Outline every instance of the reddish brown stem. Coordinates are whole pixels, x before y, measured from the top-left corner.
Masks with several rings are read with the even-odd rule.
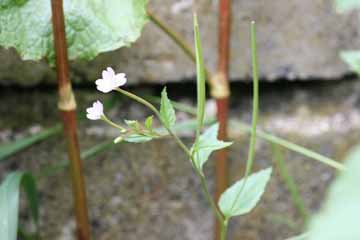
[[[212,86],[216,86],[212,91],[212,95],[216,98],[217,104],[217,117],[219,124],[219,139],[226,140],[227,136],[227,127],[229,104],[229,98],[230,94],[228,77],[229,77],[230,46],[231,20],[231,0],[221,0],[219,4],[219,21],[218,66],[216,77],[213,80]],[[216,187],[215,198],[218,202],[219,197],[226,189],[228,185],[228,153],[226,149],[224,149],[217,152],[216,159]],[[216,220],[215,233],[215,240],[221,240],[221,224]],[[216,89],[217,85],[219,89]]]
[[[56,67],[59,95],[59,102],[58,106],[62,117],[64,127],[64,131],[67,142],[68,155],[70,160],[70,172],[71,176],[73,193],[75,204],[75,210],[77,226],[77,240],[90,240],[90,231],[87,208],[85,184],[82,168],[79,145],[77,136],[76,107],[76,103],[73,94],[70,80],[69,79],[69,70],[66,39],[63,6],[63,0],[51,0],[52,9],[52,17],[55,49],[56,55]]]

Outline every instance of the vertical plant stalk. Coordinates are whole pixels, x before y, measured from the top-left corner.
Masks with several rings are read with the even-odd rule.
[[[243,179],[244,179],[241,189],[236,196],[234,203],[231,208],[232,210],[235,206],[235,204],[240,197],[243,190],[247,182],[248,177],[251,173],[255,155],[257,134],[258,113],[259,111],[259,88],[258,69],[257,56],[256,33],[256,29],[255,22],[252,20],[250,29],[251,41],[252,68],[253,78],[253,101],[252,119],[251,134],[249,147],[248,152],[248,158],[246,163],[246,167]]]
[[[77,240],[90,240],[90,228],[88,218],[85,184],[80,156],[79,142],[77,136],[76,108],[76,104],[72,89],[71,83],[69,79],[69,69],[64,19],[63,4],[63,0],[52,0],[51,2],[55,52],[56,52],[56,67],[59,96],[59,100],[58,107],[62,117],[64,128],[64,132],[67,142],[68,154],[70,162],[70,169],[73,193],[75,204],[75,211],[77,226]]]
[[[218,138],[221,140],[226,140],[227,136],[227,128],[229,105],[230,88],[229,87],[229,73],[230,51],[231,15],[231,0],[220,0],[219,4],[219,8],[218,51],[218,65],[217,72],[211,80],[212,84],[211,93],[212,97],[216,99],[217,107],[217,117],[219,124],[219,131]],[[228,185],[228,153],[226,149],[221,149],[216,154],[216,170],[215,168],[216,182],[215,198],[217,202],[221,195],[226,189]],[[215,240],[219,240],[225,237],[222,233],[223,224],[216,221],[215,232]]]

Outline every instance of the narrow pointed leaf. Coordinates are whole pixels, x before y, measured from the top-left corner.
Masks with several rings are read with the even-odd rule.
[[[26,137],[10,143],[0,145],[0,161],[1,161],[12,155],[33,145],[34,144],[44,140],[61,132],[62,128],[62,126],[61,125],[57,125],[53,127],[45,130],[40,131],[40,132],[28,137]]]
[[[174,125],[176,121],[176,117],[174,108],[173,108],[172,104],[167,95],[166,87],[165,87],[162,92],[161,95],[161,101],[160,112],[161,118],[164,124],[167,128],[172,128]]]
[[[345,166],[341,163],[335,160],[320,154],[309,149],[296,144],[292,142],[288,141],[284,139],[268,133],[260,130],[257,130],[257,135],[258,137],[267,141],[284,147],[290,150],[298,153],[309,158],[317,161],[339,170],[346,170]],[[237,121],[230,121],[231,126],[241,130],[247,133],[251,132],[251,127],[244,123]]]
[[[227,219],[228,218],[245,214],[251,211],[256,205],[260,199],[264,192],[267,184],[271,176],[272,168],[267,168],[251,175],[247,179],[244,186],[244,178],[238,181],[233,185],[226,190],[221,196],[219,200],[219,206],[221,211]]]
[[[203,171],[203,165],[208,161],[209,157],[213,151],[225,148],[231,145],[233,143],[231,142],[227,142],[221,141],[217,139],[218,134],[219,124],[217,123],[213,125],[208,129],[200,136],[197,144],[195,143],[191,150],[194,157],[194,163],[196,168],[201,172]]]
[[[23,186],[26,193],[31,211],[32,217],[37,227],[38,225],[38,202],[36,190],[36,186],[35,181],[32,176],[26,173],[20,172],[15,172],[8,175],[4,181],[0,186],[0,227],[1,239],[12,240],[16,240],[17,238],[18,227],[19,209],[19,203],[20,187]]]
[[[271,143],[273,158],[277,166],[279,174],[282,180],[285,184],[291,196],[293,203],[295,206],[298,212],[301,216],[303,220],[304,223],[306,224],[309,217],[309,213],[307,209],[304,201],[299,190],[298,186],[295,181],[293,177],[289,172],[286,165],[284,155],[281,150],[279,146],[273,143],[272,145]]]
[[[145,122],[145,126],[148,130],[152,130],[153,118],[153,116],[150,116],[146,118]]]

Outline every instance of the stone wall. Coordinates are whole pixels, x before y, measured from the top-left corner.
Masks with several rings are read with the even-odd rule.
[[[331,0],[278,0],[274,1],[264,0],[233,0],[233,22],[231,78],[235,80],[248,79],[250,72],[249,29],[249,21],[257,20],[258,32],[259,60],[261,75],[265,80],[288,79],[298,79],[305,80],[310,78],[327,79],[337,79],[349,72],[347,66],[341,62],[338,56],[339,51],[343,50],[360,48],[359,23],[356,14],[340,15],[336,14]],[[125,48],[109,53],[102,54],[92,61],[87,63],[81,62],[72,63],[72,78],[74,82],[95,81],[103,68],[110,65],[123,72],[128,74],[130,83],[162,83],[168,81],[179,81],[193,78],[195,69],[192,64],[176,45],[171,42],[164,34],[151,23],[148,23],[141,38],[130,48]],[[199,16],[204,50],[205,60],[210,69],[215,69],[217,52],[217,0],[152,0],[149,4],[149,8],[175,30],[182,34],[192,44],[192,13],[195,9]],[[39,83],[54,82],[55,75],[45,63],[22,62],[13,50],[0,50],[0,84],[4,85],[10,84],[33,85]]]

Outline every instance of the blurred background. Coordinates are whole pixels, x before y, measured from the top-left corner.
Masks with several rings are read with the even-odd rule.
[[[231,83],[230,120],[251,123],[251,64],[249,26],[252,19],[257,22],[259,68],[261,80],[260,87],[260,128],[335,159],[342,160],[349,149],[359,141],[360,127],[360,84],[357,77],[341,59],[339,55],[342,50],[360,49],[360,27],[356,11],[340,14],[336,12],[333,2],[328,0],[233,0],[230,77]],[[186,158],[174,143],[165,139],[137,145],[124,143],[114,146],[84,162],[91,222],[95,239],[101,240],[120,239],[183,239],[208,240],[212,237],[213,218],[200,191],[199,183]],[[157,97],[166,83],[170,98],[193,107],[196,100],[195,67],[182,51],[160,30],[150,22],[145,25],[142,36],[131,47],[101,54],[89,62],[77,61],[71,62],[70,70],[78,106],[77,110],[80,116],[93,101],[98,99],[109,103],[106,111],[109,117],[115,121],[123,119],[143,119],[151,113],[141,106],[113,93],[106,95],[96,91],[94,81],[99,78],[102,70],[108,66],[127,74],[130,89],[142,96]],[[6,144],[33,135],[60,123],[57,107],[56,73],[46,62],[22,61],[14,49],[0,49],[0,144]],[[43,239],[72,240],[75,226],[72,210],[72,198],[68,173],[62,168],[51,169],[53,165],[66,159],[65,144],[62,135],[58,134],[1,161],[0,177],[12,170],[22,169],[32,171],[39,179]],[[298,212],[291,197],[278,172],[275,172],[263,199],[253,212],[232,222],[230,230],[231,239],[251,240],[284,239],[301,232],[304,225],[303,215]],[[205,62],[209,69],[215,71],[217,60],[217,43],[218,0],[151,0],[149,4],[149,9],[186,39],[189,43],[193,43],[192,15],[195,10],[199,19]],[[298,154],[282,149],[288,169],[297,184],[307,212],[316,212],[326,192],[326,188],[334,176],[334,171],[328,167]],[[117,132],[103,123],[79,119],[79,140],[83,151],[97,144],[110,141],[117,136]],[[233,182],[242,176],[247,156],[248,136],[235,128],[230,129],[229,136],[236,142],[230,149],[230,178]],[[262,169],[272,164],[274,160],[268,143],[258,140],[254,169]],[[207,102],[207,117],[213,116],[215,111],[214,101]],[[214,162],[210,160],[205,172],[213,179]],[[178,111],[178,118],[185,121],[193,118],[191,114]],[[190,145],[193,136],[187,130],[180,133]],[[21,218],[28,219],[25,212]]]

